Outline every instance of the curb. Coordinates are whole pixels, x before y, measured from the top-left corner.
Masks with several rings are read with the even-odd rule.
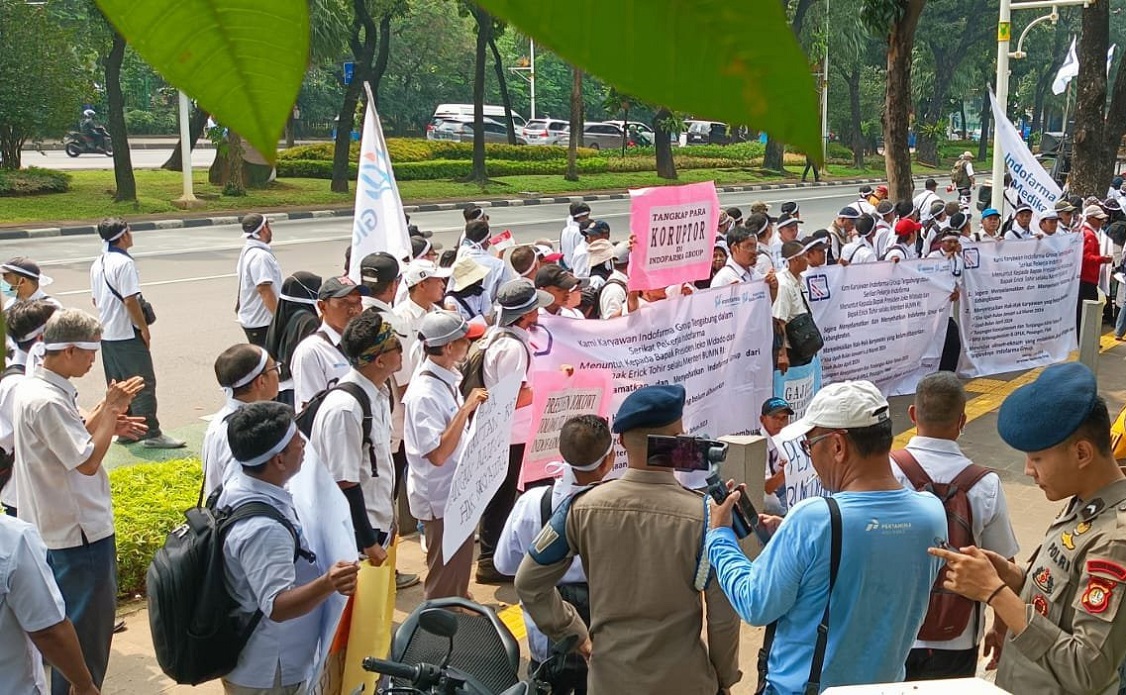
[[[629,192],[616,192],[579,196],[556,196],[522,199],[494,199],[445,203],[426,203],[415,205],[403,205],[404,212],[408,214],[424,212],[459,210],[474,205],[484,208],[497,207],[515,207],[629,199]],[[193,218],[140,221],[130,224],[132,231],[141,231],[235,225],[239,224],[239,215],[228,215],[209,218]],[[761,184],[717,187],[717,193],[734,193],[880,183],[887,179],[881,178],[860,178],[827,182]],[[96,234],[96,225],[21,229],[0,229],[0,241],[7,240],[35,239]],[[344,217],[353,217],[354,207],[311,211],[301,211],[286,213],[264,213],[271,222]],[[925,175],[912,177],[916,180],[924,180],[931,177]]]

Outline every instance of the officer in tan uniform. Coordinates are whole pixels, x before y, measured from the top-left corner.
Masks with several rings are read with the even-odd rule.
[[[739,619],[716,581],[709,582],[701,592],[697,575],[707,576],[700,566],[705,529],[704,498],[681,487],[670,470],[646,466],[647,435],[681,435],[685,392],[682,386],[646,386],[630,394],[622,404],[612,425],[627,453],[629,468],[620,479],[597,485],[560,506],[519,567],[514,585],[527,613],[543,632],[557,642],[577,634],[580,652],[589,658],[589,695],[657,694],[696,695],[725,694],[742,677],[738,667]],[[579,554],[589,580],[591,622],[589,632],[573,607],[563,601],[555,586]],[[700,637],[707,602],[707,644]]]
[[[952,568],[945,586],[969,598],[988,603],[1010,630],[1001,651],[996,685],[1018,695],[1117,695],[1120,667],[1126,654],[1126,610],[1120,610],[1126,590],[1126,481],[1113,456],[1110,444],[1110,420],[1105,400],[1098,395],[1095,375],[1079,362],[1050,366],[1036,381],[1016,390],[1005,400],[999,412],[998,431],[1007,444],[1027,454],[1025,469],[1052,502],[1070,497],[1070,503],[1049,527],[1043,542],[1023,569],[994,553],[970,547],[956,551],[931,549]]]

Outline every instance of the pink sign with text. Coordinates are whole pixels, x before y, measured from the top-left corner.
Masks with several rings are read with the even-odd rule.
[[[532,411],[531,434],[526,446],[520,481],[522,489],[527,483],[552,477],[545,469],[548,463],[561,461],[559,450],[559,437],[563,424],[572,417],[585,414],[596,414],[605,418],[609,410],[613,378],[611,370],[591,369],[576,372],[570,376],[561,371],[536,371],[531,381],[534,385]]]
[[[630,259],[628,285],[630,290],[656,289],[703,279],[709,276],[718,223],[719,203],[714,181],[675,186],[665,186],[631,190],[630,230],[635,239]]]

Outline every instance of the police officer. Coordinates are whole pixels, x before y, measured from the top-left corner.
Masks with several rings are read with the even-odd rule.
[[[648,467],[646,453],[648,435],[681,435],[685,390],[681,385],[645,386],[626,397],[612,425],[627,453],[628,469],[620,479],[598,486],[562,504],[540,534],[517,571],[514,585],[528,615],[551,640],[560,641],[571,635],[579,636],[579,652],[589,657],[589,695],[628,693],[676,693],[680,695],[712,695],[725,692],[742,677],[738,667],[739,620],[716,582],[710,582],[703,593],[696,586],[705,528],[703,497],[680,487],[671,469]],[[574,555],[580,556],[589,576],[590,618],[589,631],[573,606],[563,601],[556,586],[571,566]],[[707,646],[700,638],[707,603]]]
[[[1052,501],[1072,498],[1066,508],[1049,527],[1043,543],[1023,569],[996,554],[970,546],[958,552],[935,548],[929,552],[945,559],[950,569],[945,587],[992,606],[1009,630],[1000,658],[996,685],[1014,693],[1103,695],[1118,693],[1119,667],[1126,655],[1126,613],[1120,610],[1126,587],[1126,478],[1117,465],[1110,446],[1110,420],[1105,400],[1098,395],[1095,374],[1078,362],[1047,367],[1037,380],[1014,391],[1003,403],[998,416],[998,432],[1008,445],[1026,453],[1025,470]]]

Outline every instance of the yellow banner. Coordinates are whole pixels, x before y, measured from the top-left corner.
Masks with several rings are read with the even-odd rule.
[[[998,42],[1009,42],[1011,39],[1011,22],[1001,22],[998,26],[997,36]]]

